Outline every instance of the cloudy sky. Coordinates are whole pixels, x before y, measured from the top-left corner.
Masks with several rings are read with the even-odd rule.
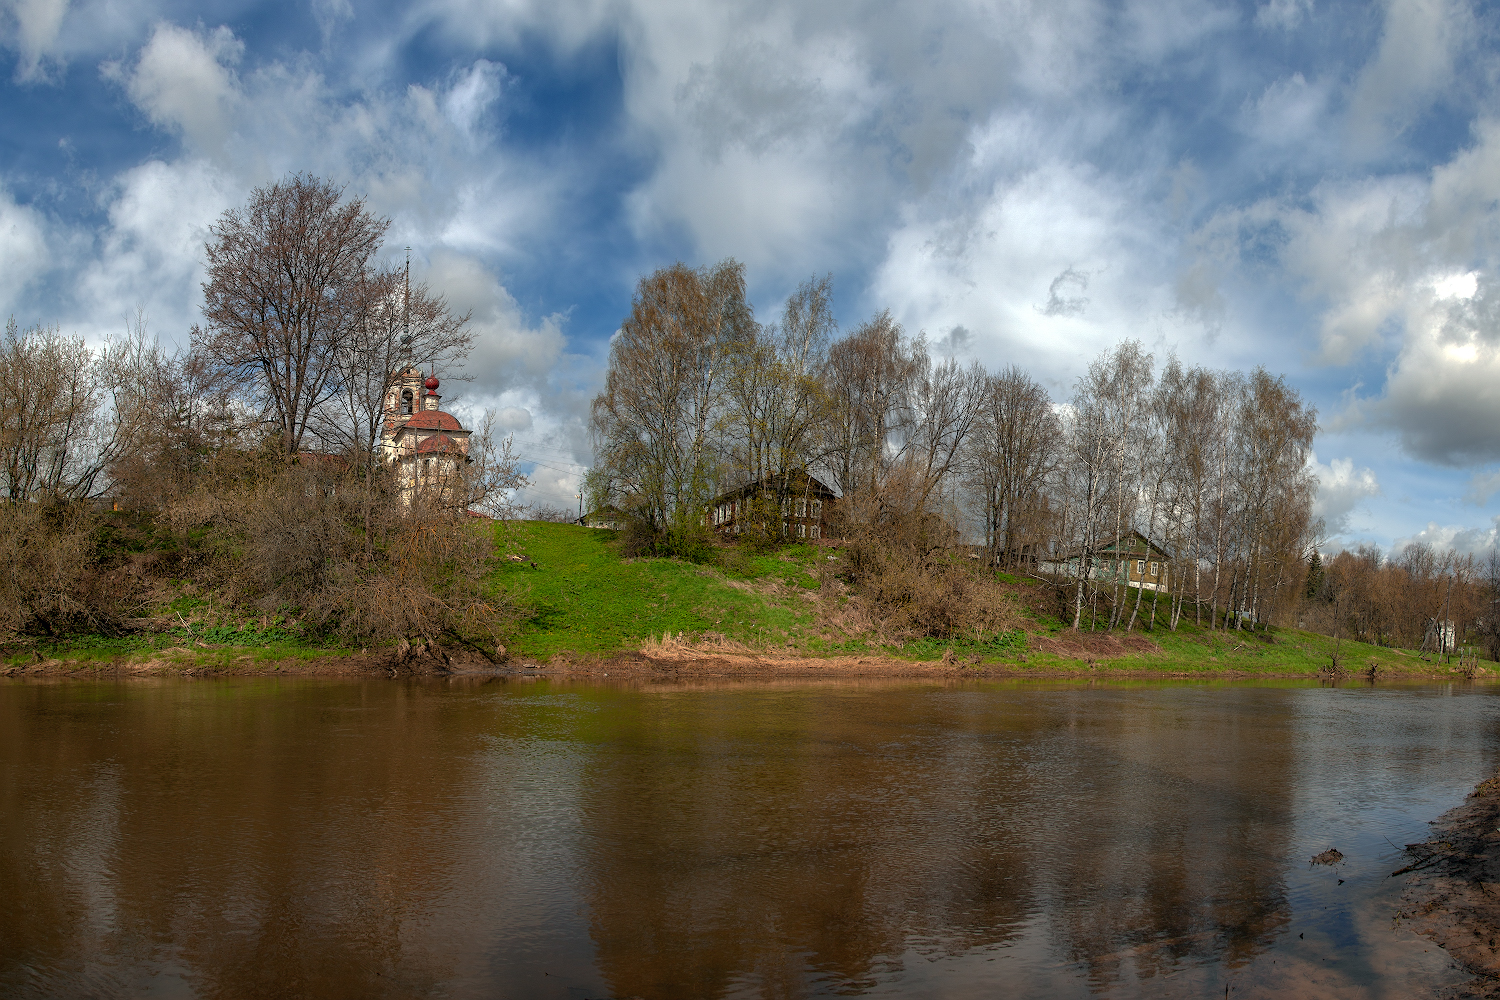
[[[770,320],[799,279],[832,272],[845,328],[884,308],[958,357],[1025,365],[1061,399],[1090,358],[1126,336],[1190,363],[1284,373],[1319,410],[1320,505],[1336,543],[1397,545],[1414,538],[1478,549],[1494,542],[1500,513],[1500,28],[1495,8],[1449,0],[1217,2],[1213,0],[868,3],[759,1],[734,5],[638,0],[417,0],[397,5],[325,0],[304,3],[0,0],[0,313],[103,339],[143,309],[155,334],[179,343],[199,315],[205,228],[255,187],[300,170],[341,182],[392,221],[387,253],[411,246],[414,271],[472,316],[481,341],[453,409],[497,408],[538,480],[531,499],[570,507],[579,471],[592,460],[583,419],[637,277],[677,258],[697,265],[732,256],[746,263],[757,314]]]

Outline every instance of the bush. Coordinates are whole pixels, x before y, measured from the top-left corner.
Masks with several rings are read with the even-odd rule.
[[[877,492],[839,504],[837,530],[846,540],[843,557],[844,577],[851,594],[846,607],[835,608],[825,601],[824,619],[830,622],[867,623],[871,629],[899,639],[926,637],[942,640],[965,638],[977,641],[1016,628],[1020,618],[1015,605],[994,576],[967,559],[957,532],[942,516],[925,508],[924,494],[906,479],[896,474]]]
[[[704,525],[689,523],[658,530],[642,519],[633,517],[627,521],[621,537],[621,553],[627,557],[648,556],[675,558],[697,563],[708,563],[714,560],[714,548],[709,530]]]
[[[50,497],[36,501],[6,503],[0,516],[0,639],[10,640],[22,636],[60,638],[83,633],[117,635],[128,630],[127,615],[139,602],[140,587],[123,565],[106,565],[100,558],[103,516],[89,502]]]
[[[428,642],[450,639],[485,650],[493,650],[520,619],[520,611],[506,595],[494,593],[486,578],[496,559],[492,523],[442,504],[404,503],[381,476],[369,484],[337,462],[288,465],[237,492],[203,499],[198,509],[213,512],[207,548],[215,552],[220,586],[234,603],[266,613],[284,612],[297,616],[306,635],[353,645],[377,645],[413,640]]]

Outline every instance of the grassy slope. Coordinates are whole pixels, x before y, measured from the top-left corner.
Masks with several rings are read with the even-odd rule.
[[[925,660],[937,659],[950,647],[963,660],[1017,664],[1025,653],[1025,669],[1089,672],[1143,671],[1309,675],[1327,667],[1335,643],[1324,635],[1280,628],[1269,635],[1205,630],[1195,625],[1189,608],[1175,633],[1168,628],[1165,597],[1149,630],[1152,594],[1145,593],[1136,632],[1153,640],[1162,651],[1099,661],[1092,671],[1084,657],[1040,651],[1036,639],[1051,636],[1067,642],[1074,634],[1059,621],[1044,614],[1028,613],[1031,642],[943,643],[927,640],[888,647],[824,631],[818,627],[815,602],[817,564],[827,551],[799,545],[771,555],[736,558],[729,568],[701,566],[669,559],[620,559],[616,533],[567,525],[523,521],[500,529],[502,545],[528,559],[503,564],[496,581],[529,602],[536,611],[511,647],[520,654],[543,657],[566,651],[601,655],[640,647],[642,640],[668,632],[690,638],[717,634],[755,647],[814,655],[838,652],[868,652]],[[1345,640],[1339,654],[1346,671],[1363,674],[1374,662],[1383,675],[1447,670],[1412,654]],[[1020,577],[1001,577],[1015,585],[1018,599],[1044,593],[1047,584]]]
[[[805,638],[816,617],[810,597],[818,587],[815,564],[820,553],[808,546],[795,546],[777,554],[739,559],[730,570],[665,559],[621,559],[615,532],[561,524],[519,522],[497,528],[502,548],[526,557],[525,561],[504,561],[495,580],[533,608],[535,612],[511,647],[523,655],[545,656],[564,651],[599,654],[637,648],[645,638],[669,633],[696,636],[712,633],[759,647]]]
[[[815,656],[842,653],[864,653],[934,661],[951,648],[961,661],[1013,665],[1022,670],[1091,675],[1122,672],[1312,674],[1328,666],[1334,644],[1327,636],[1280,629],[1269,634],[1208,632],[1194,625],[1190,608],[1175,633],[1167,628],[1165,599],[1153,628],[1146,629],[1152,595],[1145,594],[1136,634],[1148,636],[1161,650],[1110,658],[1078,650],[1047,652],[1048,638],[1070,643],[1079,636],[1043,610],[1054,606],[1049,586],[1032,578],[1001,576],[1012,588],[1027,624],[1025,637],[1016,632],[984,643],[924,640],[889,646],[821,628],[817,616],[818,569],[830,552],[802,544],[757,557],[730,549],[719,566],[703,566],[671,559],[622,559],[615,532],[542,522],[516,522],[496,527],[499,550],[525,559],[501,559],[494,582],[519,598],[531,613],[509,645],[514,654],[544,659],[560,653],[604,655],[641,648],[643,641],[669,633],[691,640],[723,638],[760,650]],[[231,622],[205,597],[180,594],[158,611],[181,624],[165,632],[116,638],[86,637],[58,645],[45,644],[0,658],[0,666],[23,666],[43,657],[102,667],[123,657],[210,669],[313,659],[354,652],[306,644],[277,620]],[[1346,671],[1364,674],[1373,661],[1383,675],[1447,672],[1446,665],[1427,662],[1410,653],[1345,641],[1339,651]]]

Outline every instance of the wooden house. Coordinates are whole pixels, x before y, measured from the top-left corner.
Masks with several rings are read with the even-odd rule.
[[[1112,581],[1117,580],[1123,583],[1149,590],[1167,589],[1170,557],[1165,550],[1138,531],[1132,530],[1096,551],[1096,578]]]
[[[1166,590],[1169,586],[1169,568],[1172,558],[1165,549],[1138,531],[1132,530],[1095,550],[1089,576],[1096,581],[1106,583],[1117,582],[1147,590]],[[1039,564],[1044,570],[1063,577],[1076,577],[1081,553],[1074,552],[1061,557],[1055,556]]]
[[[781,537],[812,541],[828,537],[828,520],[837,495],[819,480],[802,469],[794,469],[786,473],[776,473],[719,495],[707,512],[707,523],[713,531],[728,534],[741,534],[747,531],[764,530],[779,524]]]

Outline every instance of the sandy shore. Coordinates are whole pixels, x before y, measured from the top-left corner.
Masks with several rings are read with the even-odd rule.
[[[1406,921],[1413,930],[1433,940],[1476,978],[1450,996],[1500,998],[1500,773],[1480,784],[1463,805],[1444,814],[1433,825],[1432,836],[1424,843],[1407,845],[1406,885],[1398,918]]]

